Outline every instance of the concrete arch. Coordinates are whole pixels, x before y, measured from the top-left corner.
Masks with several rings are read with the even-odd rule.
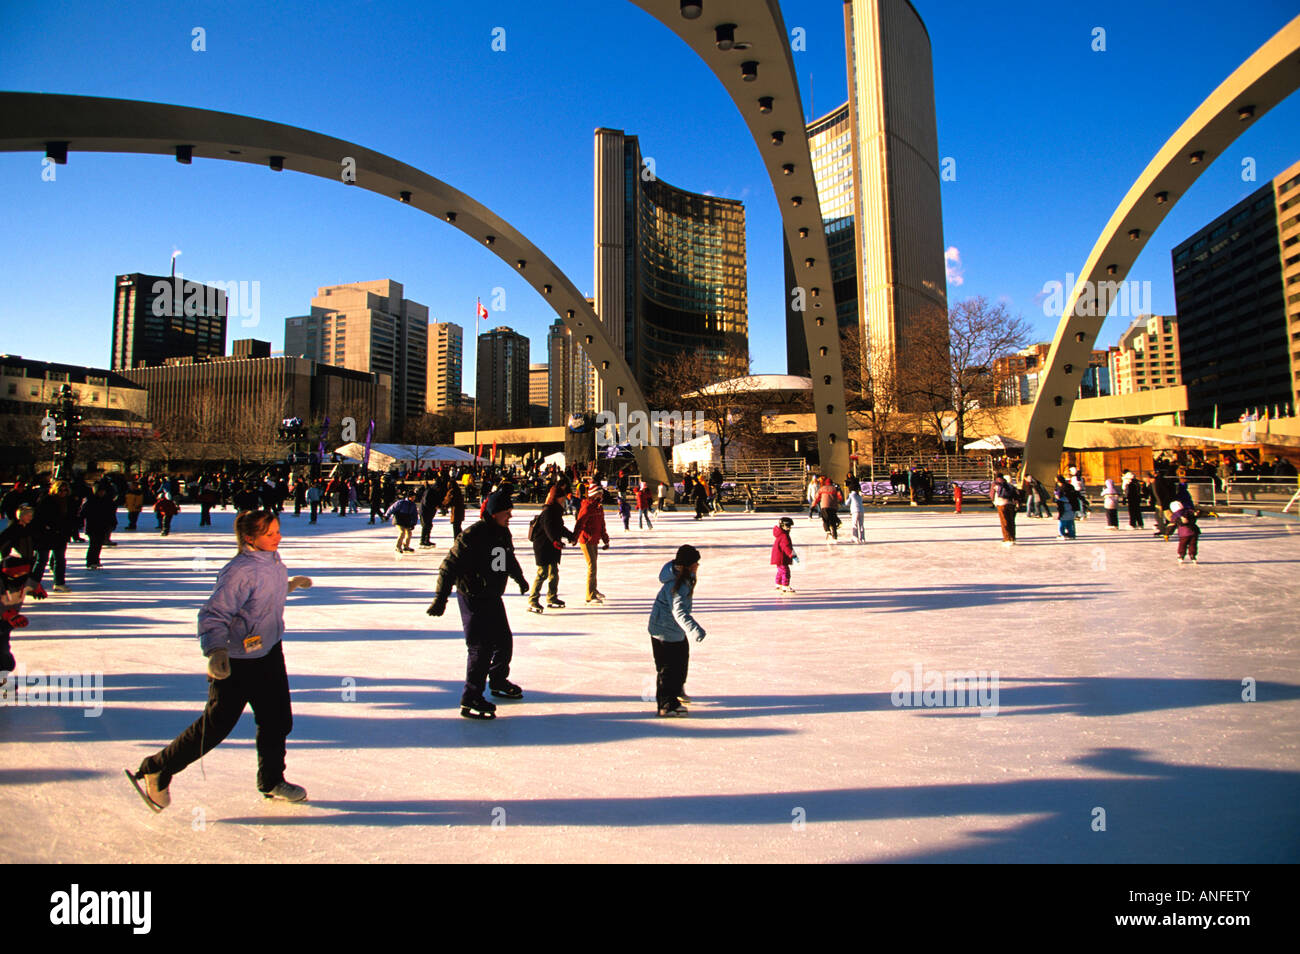
[[[529,282],[579,340],[612,394],[632,412],[648,413],[645,397],[624,360],[615,350],[590,304],[563,272],[530,241],[498,215],[461,191],[411,166],[362,146],[295,127],[223,112],[139,101],[54,94],[0,92],[0,152],[43,151],[62,163],[69,152],[88,152],[172,155],[186,163],[196,157],[239,162],[314,175],[344,184],[345,159],[352,159],[353,186],[398,200],[451,225],[485,246]],[[648,479],[668,483],[669,476],[661,448],[653,446],[636,449],[641,472]]]
[[[1056,475],[1081,374],[1087,368],[1091,350],[1120,284],[1154,231],[1203,171],[1259,117],[1300,87],[1300,20],[1298,16],[1272,37],[1216,88],[1160,149],[1123,199],[1098,239],[1068,299],[1047,359],[1047,369],[1031,414],[1025,452],[1025,470],[1049,486]]]
[[[758,147],[780,205],[787,242],[793,256],[799,285],[806,292],[804,322],[809,352],[821,471],[841,482],[848,473],[850,452],[841,355],[829,257],[789,38],[777,0],[703,0],[703,15],[691,20],[682,16],[680,0],[631,0],[681,38],[713,71],[742,115]],[[743,49],[718,50],[715,29],[719,24],[732,24],[735,42],[747,44]]]

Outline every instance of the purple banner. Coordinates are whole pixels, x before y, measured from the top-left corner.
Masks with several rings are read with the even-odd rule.
[[[371,451],[371,445],[375,427],[375,420],[371,418],[369,425],[365,442],[365,446],[362,463],[362,474],[364,475],[368,469],[368,463]]]

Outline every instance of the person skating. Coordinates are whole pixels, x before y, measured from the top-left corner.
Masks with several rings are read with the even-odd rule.
[[[33,522],[36,547],[36,560],[32,574],[38,586],[41,582],[46,566],[51,568],[53,579],[53,592],[69,592],[66,583],[66,549],[72,532],[70,514],[70,490],[65,482],[56,480],[50,486],[49,490],[37,502]]]
[[[265,797],[297,802],[307,798],[305,789],[284,779],[286,740],[292,729],[290,693],[282,645],[284,633],[284,606],[289,593],[312,585],[308,576],[289,577],[277,551],[281,538],[279,521],[271,511],[242,511],[234,523],[239,552],[220,570],[213,592],[198,613],[200,647],[208,662],[208,700],[202,715],[164,749],[143,760],[136,772],[125,771],[151,809],[162,812],[170,802],[171,779],[222,741],[236,725],[246,706],[251,706],[256,720],[257,790]]]
[[[1011,481],[1004,474],[998,473],[994,481],[991,491],[993,503],[998,513],[1002,534],[1002,541],[1004,546],[1014,546],[1016,537],[1015,519],[1018,495]]]
[[[848,494],[848,503],[852,526],[852,539],[861,544],[865,543],[864,518],[864,509],[859,485],[854,487]]]
[[[1102,499],[1108,530],[1119,531],[1118,512],[1121,493],[1115,486],[1113,479],[1107,478],[1104,483],[1102,494]]]
[[[1122,476],[1121,490],[1125,500],[1131,529],[1144,529],[1144,523],[1141,512],[1143,491],[1143,483],[1135,477],[1132,471],[1126,470]]]
[[[160,536],[169,536],[173,518],[180,510],[179,506],[175,503],[169,491],[163,491],[159,495],[154,507],[155,511],[161,522]]]
[[[565,604],[558,596],[559,569],[565,538],[571,543],[577,542],[576,536],[563,525],[562,487],[552,484],[542,509],[532,523],[531,538],[536,566],[536,574],[529,598],[529,611],[542,614],[541,593],[543,582],[547,583],[547,608],[564,608]]]
[[[1170,526],[1177,531],[1178,539],[1178,557],[1180,564],[1186,562],[1197,563],[1200,530],[1197,524],[1196,512],[1194,508],[1185,506],[1181,501],[1176,500],[1171,503],[1171,513]]]
[[[82,508],[82,512],[88,543],[86,552],[85,565],[88,570],[102,570],[101,559],[102,549],[115,519],[113,501],[109,498],[107,489],[100,485],[95,488],[93,495],[86,499]]]
[[[416,552],[410,545],[411,536],[419,517],[419,508],[417,504],[415,491],[409,491],[395,502],[384,515],[385,521],[392,517],[399,530],[396,546],[397,553]]]
[[[604,603],[605,595],[599,591],[597,583],[597,548],[600,544],[608,551],[610,542],[606,528],[603,509],[603,489],[597,480],[593,479],[575,521],[574,532],[587,564],[587,580],[586,603]]]
[[[774,542],[771,550],[770,561],[776,568],[776,588],[778,592],[794,594],[796,592],[791,586],[791,575],[790,566],[792,562],[797,562],[798,558],[794,550],[791,535],[793,524],[792,518],[782,517],[773,529]]]
[[[1058,540],[1068,539],[1072,540],[1076,538],[1075,516],[1078,511],[1077,493],[1072,485],[1062,477],[1058,475],[1056,479],[1056,486],[1054,496],[1057,503],[1058,513]]]
[[[706,637],[705,631],[692,616],[693,593],[696,584],[700,557],[699,551],[689,545],[682,545],[674,558],[663,566],[659,574],[660,589],[653,604],[648,624],[657,676],[656,685],[657,716],[662,717],[686,716],[688,711],[682,704],[689,662],[689,636],[693,636],[698,643]]]
[[[455,585],[468,651],[466,679],[460,703],[462,717],[477,719],[494,719],[496,706],[482,697],[486,683],[494,696],[510,699],[522,698],[522,690],[508,679],[513,648],[513,638],[502,598],[507,580],[514,579],[519,585],[521,594],[528,593],[528,586],[515,554],[508,525],[513,505],[509,493],[497,492],[488,497],[485,518],[476,522],[458,536],[441,565],[433,601],[427,611],[430,616],[443,616],[451,590]]]
[[[437,493],[437,485],[430,483],[426,478],[417,498],[421,530],[420,547],[425,548],[430,548],[436,545],[430,539],[433,520],[441,500]]]
[[[824,530],[828,541],[838,541],[838,529],[841,523],[838,514],[838,508],[843,499],[837,487],[833,484],[828,476],[823,476],[817,490],[816,503],[822,517]]]
[[[453,481],[448,484],[446,493],[442,501],[442,510],[448,517],[452,530],[452,536],[455,540],[461,534],[466,508],[466,503],[461,484]]]
[[[635,492],[636,496],[638,515],[638,529],[654,529],[650,517],[652,500],[646,481],[642,481]]]

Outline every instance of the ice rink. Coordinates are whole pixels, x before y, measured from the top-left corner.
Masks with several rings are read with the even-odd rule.
[[[197,530],[197,507],[185,507],[171,536],[118,531],[99,575],[83,571],[84,547],[69,548],[69,592],[26,607],[32,625],[14,634],[13,652],[28,674],[103,674],[102,714],[67,705],[0,707],[0,859],[9,862],[977,861],[1300,862],[1300,524],[1245,516],[1205,521],[1199,565],[1178,565],[1174,545],[1137,531],[1108,532],[1098,511],[1071,544],[1054,541],[1056,521],[1020,519],[1020,545],[1004,549],[992,509],[968,503],[967,513],[868,512],[865,545],[824,543],[820,525],[795,513],[794,596],[777,595],[768,558],[777,514],[731,514],[695,522],[689,513],[664,514],[652,531],[626,531],[608,506],[612,548],[599,556],[604,606],[584,606],[582,554],[565,552],[559,593],[569,608],[533,616],[511,586],[506,598],[516,641],[512,677],[526,692],[489,723],[459,718],[466,649],[454,606],[439,620],[424,614],[450,533],[444,519],[435,524],[436,549],[398,557],[392,527],[368,527],[364,515],[283,518],[283,562],[316,585],[289,598],[285,647],[295,716],[286,777],[308,788],[308,804],[266,803],[255,790],[252,713],[219,748],[173,780],[171,808],[152,815],[121,773],[177,734],[200,713],[206,690],[194,619],[221,565],[234,554],[231,511],[214,513],[215,527]],[[688,719],[656,719],[647,618],[661,565],[685,542],[703,551],[695,607],[709,638],[691,646]],[[511,525],[526,574],[534,567],[525,531],[532,509],[518,509]]]

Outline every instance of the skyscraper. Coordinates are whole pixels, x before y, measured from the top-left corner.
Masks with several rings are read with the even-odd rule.
[[[529,404],[530,426],[536,427],[547,426],[549,422],[549,365],[545,363],[532,363],[529,367]]]
[[[743,373],[748,369],[725,359],[728,349],[748,350],[745,218],[743,202],[689,192],[664,183],[641,154],[638,139],[619,130],[599,128],[595,132],[595,310],[641,387],[648,391],[661,364],[704,348],[717,358],[719,379]],[[598,381],[597,405],[612,408],[614,400],[601,394]]]
[[[547,349],[549,362],[548,387],[549,425],[554,426],[564,425],[571,414],[594,409],[596,373],[579,342],[561,319],[556,319],[548,330]]]
[[[1172,250],[1183,380],[1188,389],[1187,424],[1206,427],[1215,421],[1235,420],[1243,413],[1293,407],[1298,395],[1294,376],[1300,348],[1300,209],[1300,169],[1299,162],[1233,206]],[[1284,275],[1293,283],[1284,286]]]
[[[227,297],[225,291],[177,276],[171,277],[132,273],[116,276],[111,368],[116,371],[147,366],[160,366],[168,358],[203,358],[224,356],[226,343]]]
[[[1113,394],[1126,394],[1180,385],[1182,381],[1180,357],[1178,320],[1176,316],[1141,315],[1137,317],[1120,337],[1118,347],[1111,349],[1108,356]]]
[[[501,326],[478,336],[477,381],[476,395],[479,426],[530,427],[529,400],[530,389],[529,368],[529,356],[530,344],[528,338],[505,326]]]
[[[907,343],[911,324],[928,312],[943,318],[942,324],[926,323],[930,330],[946,328],[947,298],[932,62],[928,32],[915,9],[907,0],[845,0],[844,12],[848,102],[807,125],[830,257],[840,327],[856,323],[875,360],[894,370],[916,365]],[[793,311],[787,298],[788,372],[807,375],[809,366],[802,328],[803,313]],[[787,248],[787,286],[795,285]]]
[[[426,408],[429,413],[437,413],[459,405],[463,382],[463,329],[459,324],[448,322],[431,322],[428,326],[428,358]]]
[[[407,419],[420,417],[425,412],[428,340],[428,307],[403,298],[403,285],[389,279],[322,287],[311,301],[311,315],[286,320],[286,355],[300,354],[329,365],[392,376],[392,429],[398,434]],[[293,334],[294,350],[289,348],[291,330]]]

